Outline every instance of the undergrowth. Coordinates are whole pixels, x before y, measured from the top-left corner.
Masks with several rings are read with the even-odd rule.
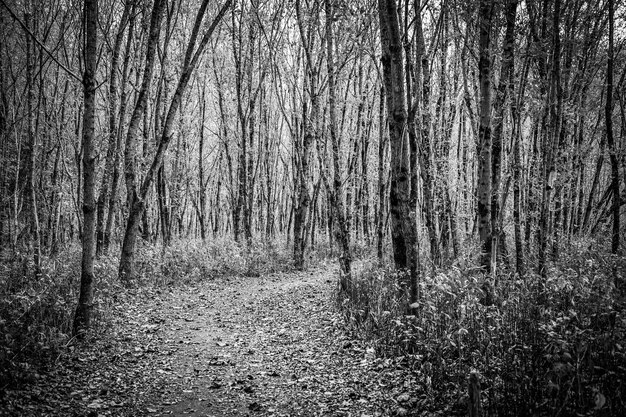
[[[626,320],[623,295],[615,289],[615,279],[624,280],[625,260],[588,249],[593,245],[572,245],[550,272],[546,282],[533,273],[523,278],[508,272],[500,273],[495,282],[496,302],[488,306],[482,304],[484,277],[475,270],[462,270],[457,267],[420,276],[418,302],[410,305],[398,285],[398,275],[394,271],[374,265],[365,266],[353,279],[351,289],[338,297],[340,308],[350,331],[374,346],[380,355],[394,358],[412,369],[426,391],[415,394],[419,409],[458,415],[467,415],[467,383],[469,372],[479,372],[482,388],[482,405],[486,415],[626,415]]]
[[[43,259],[41,272],[37,277],[32,273],[31,256],[5,252],[0,254],[0,391],[30,381],[55,363],[61,352],[73,344],[71,337],[72,321],[77,299],[80,278],[81,248],[76,244],[69,246],[55,256]],[[221,238],[205,242],[198,240],[182,240],[174,242],[168,247],[146,244],[139,244],[136,254],[137,289],[178,285],[192,285],[200,281],[221,276],[239,276],[243,279],[261,274],[284,271],[292,268],[291,251],[282,240],[274,242],[254,241],[250,246],[240,245],[229,239]],[[119,303],[127,289],[123,287],[117,277],[119,251],[113,248],[108,255],[99,257],[95,262],[94,330],[102,329],[106,324],[114,306]],[[314,264],[328,251],[324,248],[320,253],[312,252],[308,260],[308,264]]]

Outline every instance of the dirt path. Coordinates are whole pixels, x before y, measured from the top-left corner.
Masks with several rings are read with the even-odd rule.
[[[415,408],[419,389],[406,370],[389,360],[375,358],[373,350],[349,338],[343,330],[343,322],[331,304],[336,283],[333,266],[312,271],[287,273],[256,277],[222,278],[186,287],[140,293],[127,303],[120,303],[111,334],[98,338],[91,351],[82,349],[61,360],[50,374],[42,375],[35,385],[38,394],[30,404],[17,404],[18,415],[79,415],[102,416],[132,415],[177,416],[360,416],[414,415],[407,411]],[[20,398],[26,394],[13,392],[11,398]]]
[[[170,326],[163,334],[163,348],[171,353],[171,366],[162,388],[160,401],[147,408],[159,415],[224,416],[263,415],[307,416],[314,415],[388,415],[393,405],[386,402],[379,384],[379,375],[372,353],[358,347],[341,333],[339,319],[332,311],[331,300],[335,282],[329,271],[319,271],[275,275],[256,278],[231,279],[226,283],[207,283],[192,293],[185,291],[172,293],[165,305],[170,311]],[[180,305],[175,305],[174,300],[180,300]]]

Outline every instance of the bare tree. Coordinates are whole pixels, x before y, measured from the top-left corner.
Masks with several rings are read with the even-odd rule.
[[[394,261],[396,268],[401,271],[401,286],[405,289],[410,289],[411,303],[417,298],[417,264],[415,208],[410,208],[410,169],[407,139],[407,113],[405,100],[404,71],[400,31],[396,0],[379,0],[378,5],[382,51],[383,72],[387,102],[387,109],[391,154],[391,173],[390,196],[391,227]]]
[[[92,311],[93,311],[94,260],[96,249],[96,205],[95,192],[96,170],[95,138],[96,100],[97,40],[98,18],[98,0],[85,0],[84,5],[84,18],[85,36],[83,85],[84,95],[83,134],[83,213],[84,219],[83,224],[81,278],[79,299],[74,318],[73,329],[74,335],[80,335],[90,327]]]

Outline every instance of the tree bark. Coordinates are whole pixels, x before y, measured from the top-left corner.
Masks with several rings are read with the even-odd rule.
[[[384,84],[381,82],[379,102],[379,132],[378,155],[378,203],[376,215],[377,254],[378,261],[382,264],[384,256],[384,232],[386,199],[385,172],[385,160],[388,129],[386,125],[385,110],[385,98],[386,96]]]
[[[555,0],[553,17],[552,68],[550,80],[550,90],[547,96],[549,105],[550,131],[546,133],[546,138],[543,149],[543,165],[542,169],[543,193],[539,224],[539,248],[538,271],[545,280],[547,276],[547,262],[548,238],[550,234],[550,216],[554,185],[557,174],[555,160],[555,152],[560,138],[562,99],[560,56],[560,36],[559,32],[561,11],[560,0]]]
[[[144,208],[144,202],[138,200],[137,180],[137,139],[140,124],[146,107],[151,84],[157,45],[160,33],[162,17],[166,2],[162,0],[155,0],[152,8],[148,41],[146,49],[146,57],[142,84],[137,96],[135,107],[129,123],[125,152],[125,173],[127,193],[128,217],[126,224],[126,230],[122,246],[119,268],[119,278],[126,283],[134,278],[133,264],[136,239],[139,228],[139,221]]]
[[[611,253],[618,255],[620,244],[620,190],[618,152],[618,147],[614,139],[612,115],[613,107],[613,98],[614,46],[614,0],[608,0],[609,18],[609,38],[607,68],[607,94],[605,106],[605,120],[607,142],[610,154],[611,172],[611,187],[613,196],[612,207],[613,223],[611,245]]]
[[[111,183],[111,189],[109,193],[107,205],[108,206],[106,223],[103,240],[103,253],[107,253],[110,245],[115,222],[118,202],[118,190],[120,182],[121,170],[122,148],[124,145],[124,138],[122,134],[127,105],[127,90],[126,85],[128,81],[132,42],[135,25],[135,13],[136,3],[133,2],[130,14],[128,26],[128,31],[122,73],[122,80],[121,84],[122,88],[120,99],[119,117],[116,135],[116,151],[114,156],[113,169]]]
[[[378,6],[382,52],[383,74],[385,78],[385,82],[387,98],[387,110],[391,151],[391,171],[390,204],[392,240],[395,267],[400,271],[400,285],[403,291],[409,290],[411,303],[417,299],[417,259],[415,210],[411,210],[410,203],[410,166],[407,139],[407,113],[405,99],[404,72],[400,30],[396,0],[378,0]]]
[[[480,105],[478,180],[477,192],[478,196],[477,208],[479,236],[481,244],[481,257],[480,264],[484,271],[488,273],[492,271],[492,234],[491,209],[492,175],[491,165],[492,161],[491,105],[491,63],[490,56],[491,52],[490,37],[492,23],[493,5],[493,0],[481,0],[479,11],[479,63]]]
[[[97,48],[98,5],[97,0],[85,0],[84,5],[85,47],[84,53],[85,67],[83,78],[84,103],[83,126],[83,190],[83,212],[84,220],[83,225],[81,274],[80,293],[73,324],[73,334],[81,337],[90,326],[93,307],[94,258],[96,249],[95,232],[96,221],[95,192],[96,167],[95,140],[95,105],[97,82],[96,84]]]
[[[514,74],[515,23],[518,0],[507,0],[505,13],[506,23],[506,31],[503,46],[502,64],[500,74],[500,80],[496,95],[494,106],[495,115],[494,122],[491,170],[492,170],[491,210],[492,238],[492,249],[494,253],[494,267],[497,267],[501,243],[504,244],[505,234],[500,220],[501,216],[501,208],[500,187],[502,172],[502,154],[505,107],[506,101],[514,98],[509,95],[510,86],[513,84]]]
[[[415,5],[416,21],[415,26],[416,30],[417,54],[418,67],[422,81],[422,88],[420,100],[421,108],[420,142],[418,158],[420,165],[420,171],[423,187],[423,209],[426,227],[429,239],[430,251],[432,261],[435,266],[441,265],[442,257],[436,226],[436,217],[434,203],[434,180],[432,159],[433,155],[432,145],[430,136],[431,118],[430,106],[431,92],[430,60],[426,49],[421,12],[421,1],[416,1]]]
[[[133,279],[134,273],[134,247],[138,229],[139,221],[145,207],[145,200],[155,175],[162,163],[165,153],[172,138],[175,119],[182,102],[182,98],[191,76],[204,50],[216,27],[230,7],[231,0],[226,1],[203,36],[197,48],[196,44],[198,35],[208,4],[208,0],[204,0],[197,13],[195,22],[187,48],[181,73],[177,86],[168,110],[163,129],[154,157],[137,193],[133,197],[129,212],[129,217],[125,233],[120,262],[120,276],[127,280]]]
[[[25,222],[24,230],[27,241],[27,245],[32,245],[34,269],[36,275],[40,275],[41,261],[41,243],[38,208],[35,189],[35,166],[37,155],[37,143],[35,123],[35,119],[37,111],[36,106],[34,89],[35,77],[35,69],[34,54],[31,36],[27,34],[26,39],[26,53],[27,63],[26,67],[27,89],[27,109],[28,113],[27,118],[27,141],[24,146],[23,169],[22,176],[23,180],[24,224]],[[29,29],[32,25],[32,15],[30,10],[25,15],[25,24]],[[32,9],[32,4],[28,4],[27,8]]]
[[[112,179],[118,144],[117,110],[118,82],[118,69],[120,53],[125,29],[130,11],[131,5],[131,1],[125,3],[124,9],[114,42],[111,60],[110,80],[109,91],[109,116],[108,120],[109,130],[108,134],[109,138],[105,164],[105,169],[102,180],[99,196],[97,202],[96,253],[99,257],[104,251],[105,221],[105,210]]]
[[[293,225],[294,265],[296,269],[303,269],[306,246],[306,217],[309,211],[310,200],[309,183],[309,169],[311,149],[315,139],[315,131],[319,115],[319,95],[317,83],[317,76],[318,70],[312,56],[312,45],[314,41],[312,37],[315,31],[311,30],[307,31],[310,36],[306,36],[300,1],[296,0],[295,6],[298,28],[305,56],[305,86],[308,86],[310,103],[310,116],[307,103],[303,103],[302,120],[303,128],[301,145],[295,151],[295,170],[294,174],[296,195],[293,219]]]
[[[333,174],[332,189],[330,188],[325,173],[323,176],[331,203],[334,210],[334,217],[336,222],[335,235],[340,251],[339,264],[340,262],[340,284],[343,291],[351,289],[351,280],[352,276],[351,269],[352,258],[350,249],[349,234],[349,230],[347,226],[342,196],[342,186],[340,166],[339,139],[337,130],[335,76],[334,50],[333,17],[333,10],[331,0],[325,0],[326,23],[327,69],[328,74],[329,102],[329,126],[332,150],[333,170]]]

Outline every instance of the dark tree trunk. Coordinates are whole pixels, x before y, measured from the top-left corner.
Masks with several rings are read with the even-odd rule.
[[[513,83],[514,75],[515,22],[518,0],[507,0],[505,13],[506,21],[506,30],[503,47],[503,54],[499,85],[496,94],[494,106],[495,116],[494,123],[491,171],[492,169],[491,209],[492,239],[492,250],[494,250],[496,266],[501,252],[501,244],[505,244],[505,236],[501,221],[501,207],[500,188],[502,173],[502,154],[505,106],[507,100],[514,100],[510,95],[510,87]]]
[[[386,191],[385,182],[385,158],[388,130],[386,126],[385,109],[385,99],[386,95],[383,82],[381,84],[379,102],[379,133],[378,156],[378,201],[376,217],[377,251],[378,262],[382,263],[384,255],[384,238],[385,210]]]
[[[124,9],[115,39],[112,53],[111,64],[109,92],[109,113],[108,117],[109,137],[105,163],[105,169],[102,180],[99,196],[97,201],[96,252],[98,256],[103,253],[105,245],[105,216],[106,202],[108,201],[116,156],[118,152],[117,100],[118,90],[118,70],[119,60],[123,37],[131,6],[131,2],[127,2]]]
[[[543,193],[539,224],[539,248],[538,271],[545,280],[547,274],[547,265],[548,240],[550,233],[550,215],[553,196],[554,184],[557,174],[555,160],[555,152],[560,138],[562,98],[560,57],[561,53],[559,28],[561,12],[560,0],[555,0],[553,17],[552,68],[550,80],[550,90],[548,96],[550,123],[550,131],[546,132],[543,150],[543,164],[542,171]]]
[[[618,254],[620,243],[620,185],[619,176],[618,147],[614,139],[612,116],[613,104],[614,38],[614,0],[608,0],[609,16],[609,38],[607,68],[607,93],[605,109],[605,121],[607,142],[610,154],[611,172],[611,187],[613,196],[612,207],[613,223],[611,245],[611,253]]]
[[[83,212],[84,220],[83,224],[81,276],[79,299],[75,314],[73,325],[73,334],[80,336],[90,327],[93,308],[94,259],[96,250],[95,231],[96,224],[95,189],[96,169],[95,138],[95,103],[97,83],[96,84],[97,46],[98,9],[98,0],[85,0],[84,5],[85,48],[84,52],[85,66],[83,77],[84,105],[83,124],[83,171],[84,179]]]
[[[400,30],[397,5],[395,0],[379,0],[378,6],[382,52],[383,75],[385,79],[385,89],[387,96],[387,109],[391,154],[391,172],[390,201],[391,225],[393,250],[395,267],[400,271],[400,285],[402,289],[410,291],[410,301],[414,302],[417,297],[417,261],[416,238],[416,221],[410,210],[410,163],[407,140],[407,113],[405,100],[404,71]]]
[[[145,201],[155,175],[162,164],[165,153],[173,136],[174,122],[181,105],[183,95],[192,74],[203,52],[217,25],[230,7],[232,0],[227,0],[221,8],[202,38],[196,49],[197,38],[208,4],[208,0],[204,0],[199,9],[186,51],[183,65],[177,87],[169,107],[159,142],[154,157],[137,193],[133,196],[122,248],[122,255],[120,261],[120,276],[127,280],[133,278],[134,272],[134,247],[137,234],[139,221],[145,207]]]
[[[326,24],[327,62],[329,97],[329,126],[332,150],[333,172],[332,189],[328,183],[327,174],[323,174],[329,198],[334,211],[333,216],[336,222],[335,233],[335,237],[339,247],[340,253],[339,259],[340,267],[340,284],[343,291],[350,289],[352,275],[351,270],[352,258],[350,249],[349,232],[345,216],[345,209],[343,205],[342,192],[342,186],[340,165],[339,142],[336,113],[335,69],[333,43],[334,43],[333,24],[333,11],[331,3],[332,0],[325,0]]]
[[[139,200],[137,185],[137,152],[139,128],[146,107],[151,84],[157,45],[161,27],[161,21],[165,5],[165,0],[155,0],[153,6],[151,17],[148,42],[146,49],[146,58],[142,84],[137,96],[135,107],[129,123],[125,152],[125,172],[127,195],[128,216],[125,235],[123,240],[119,268],[119,276],[122,281],[131,281],[134,277],[134,253],[139,223],[144,207],[144,202]]]
[[[479,58],[480,106],[478,180],[477,193],[478,197],[477,208],[479,236],[481,244],[481,266],[485,272],[490,272],[492,264],[492,234],[491,209],[492,177],[492,145],[491,122],[491,53],[490,36],[492,23],[493,5],[493,0],[481,0],[479,11]]]

